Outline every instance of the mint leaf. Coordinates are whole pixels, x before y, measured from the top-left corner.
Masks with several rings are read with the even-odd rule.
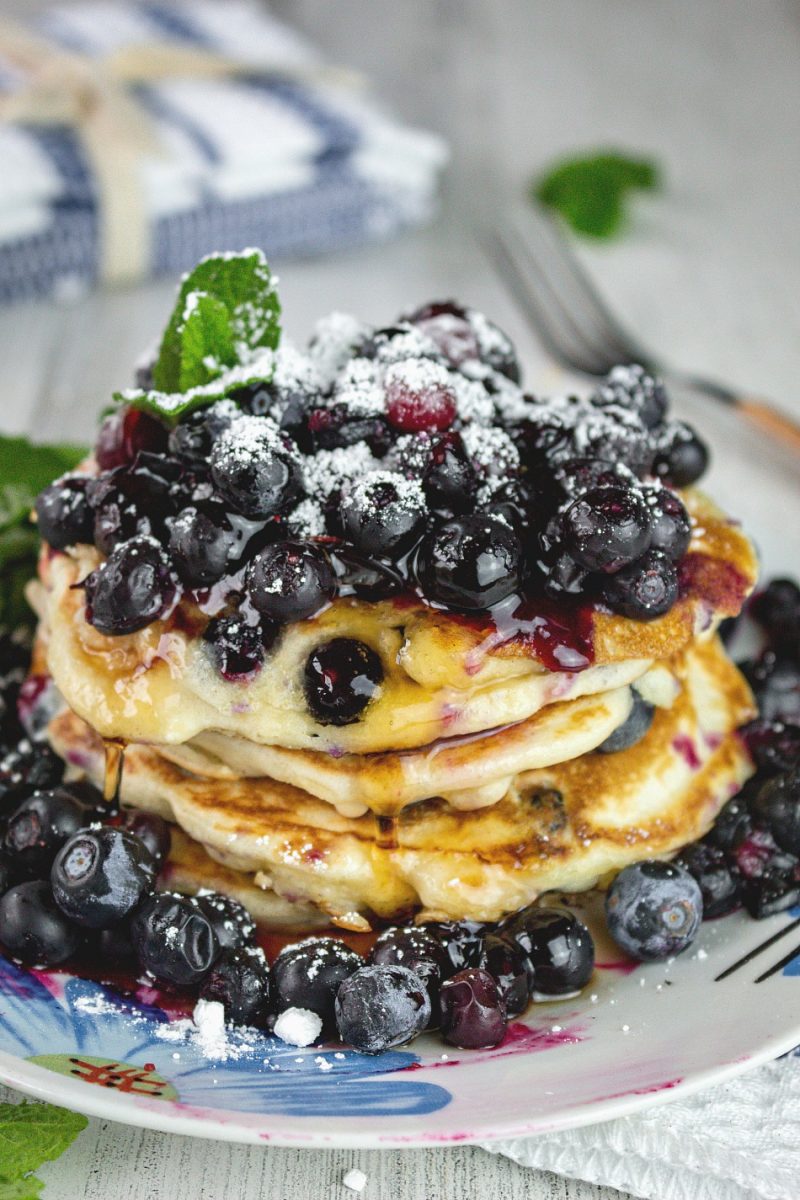
[[[577,157],[560,161],[531,185],[532,198],[559,213],[576,232],[600,239],[610,239],[619,233],[625,218],[625,201],[631,190],[657,190],[661,182],[657,165],[651,160],[630,157],[618,152],[607,152],[584,157]]]
[[[0,435],[0,530],[27,517],[39,492],[55,478],[74,468],[87,453],[85,448],[69,444],[57,445],[37,445],[22,437],[12,437]]]
[[[86,448],[70,445],[36,445],[22,437],[0,436],[0,599],[0,625],[12,629],[32,622],[32,614],[24,595],[25,584],[35,575],[39,543],[39,537],[30,516],[37,494],[55,478],[74,468],[87,453]]]
[[[183,280],[172,315],[165,331],[153,372],[154,390],[164,393],[186,392],[217,379],[228,369],[249,362],[260,349],[276,349],[280,335],[280,306],[269,267],[261,250],[249,250],[240,254],[208,256]]]
[[[1,1103],[0,1108],[0,1200],[26,1200],[37,1197],[43,1184],[30,1174],[46,1162],[58,1158],[88,1123],[84,1116],[48,1104],[32,1103]]]
[[[39,1200],[44,1183],[34,1175],[29,1175],[22,1178],[11,1180],[0,1178],[0,1200]]]

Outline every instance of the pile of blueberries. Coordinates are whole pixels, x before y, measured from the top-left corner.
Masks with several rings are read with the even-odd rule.
[[[739,731],[757,768],[740,792],[724,805],[708,835],[683,849],[671,863],[642,862],[620,871],[607,893],[606,912],[610,934],[627,953],[642,960],[665,958],[685,950],[695,937],[702,919],[718,918],[743,907],[755,919],[765,918],[800,903],[800,589],[793,580],[782,578],[771,580],[751,601],[748,614],[761,626],[767,643],[759,657],[738,664],[752,686],[760,716]]]
[[[679,859],[695,877],[702,891],[705,915],[714,918],[742,906],[755,918],[765,917],[800,903],[800,589],[794,581],[780,577],[769,582],[751,601],[748,614],[761,626],[767,643],[760,656],[739,664],[753,690],[760,716],[740,731],[757,769],[744,788],[723,807],[707,837],[683,850]]]
[[[339,594],[374,600],[408,591],[453,612],[484,613],[515,596],[548,595],[561,601],[599,602],[633,618],[650,619],[667,612],[679,595],[679,566],[691,537],[686,508],[672,489],[697,481],[707,465],[707,449],[688,425],[668,419],[664,386],[639,367],[617,368],[589,399],[545,402],[521,392],[516,354],[505,335],[474,310],[448,303],[425,305],[394,326],[375,330],[348,348],[348,369],[403,366],[423,383],[385,382],[382,411],[365,414],[339,398],[336,383],[315,391],[305,377],[241,388],[229,398],[192,412],[171,429],[148,412],[122,407],[103,421],[95,452],[99,475],[69,475],[43,491],[36,506],[41,533],[55,550],[79,543],[94,544],[106,560],[85,581],[88,620],[106,635],[127,635],[166,615],[182,595],[197,599],[213,588],[225,595],[204,633],[213,660],[225,678],[245,678],[258,669],[283,624],[313,615]],[[308,704],[322,722],[347,723],[369,699],[370,688],[348,686],[353,670],[375,690],[382,673],[358,643],[327,652],[341,685],[340,703],[326,706],[326,664],[309,664]],[[319,451],[366,447],[381,470],[316,494],[304,466]],[[511,448],[511,463],[482,462],[455,400],[458,380],[478,390],[494,416],[485,430]],[[308,501],[323,511],[324,528],[309,535],[297,516]]]

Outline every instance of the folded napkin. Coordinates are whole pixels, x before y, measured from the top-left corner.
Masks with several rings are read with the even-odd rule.
[[[507,1155],[518,1163],[626,1191],[645,1200],[796,1200],[800,1195],[800,1059],[798,1052],[742,1075],[726,1083],[625,1118],[570,1131],[485,1144],[484,1149]]]
[[[182,272],[210,251],[259,244],[269,255],[314,254],[386,236],[429,217],[446,151],[439,137],[404,127],[384,113],[354,74],[326,67],[308,41],[246,0],[189,0],[185,3],[108,3],[99,1],[49,10],[25,30],[0,20],[0,267],[0,300],[74,292],[105,280],[113,282]]]

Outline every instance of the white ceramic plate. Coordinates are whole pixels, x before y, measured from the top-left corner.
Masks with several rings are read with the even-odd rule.
[[[797,913],[785,913],[760,923],[739,914],[705,924],[694,947],[670,963],[638,965],[626,961],[605,937],[592,900],[582,914],[597,932],[598,968],[588,989],[573,999],[534,1005],[501,1046],[490,1051],[456,1051],[429,1034],[406,1049],[372,1058],[334,1048],[298,1050],[267,1036],[230,1036],[227,1057],[204,1053],[197,1034],[155,1006],[120,999],[98,985],[58,973],[25,972],[0,959],[0,1080],[26,1093],[100,1117],[176,1133],[235,1141],[309,1146],[400,1147],[496,1139],[598,1122],[707,1086],[792,1049],[800,1040],[800,958],[760,984],[754,978],[800,943],[799,928],[722,982],[713,982],[719,972],[795,919]]]

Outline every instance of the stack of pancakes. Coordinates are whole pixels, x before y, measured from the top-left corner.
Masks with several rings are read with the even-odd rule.
[[[715,634],[721,619],[737,614],[756,579],[756,563],[749,540],[701,493],[688,488],[681,495],[692,517],[693,538],[682,567],[680,599],[665,616],[644,623],[587,606],[545,615],[540,609],[513,625],[440,611],[408,597],[373,602],[340,596],[317,617],[287,625],[259,675],[245,683],[225,680],[213,669],[192,619],[153,623],[134,635],[108,638],[86,622],[80,582],[100,559],[88,545],[41,557],[40,651],[66,705],[49,724],[52,744],[74,769],[102,784],[105,737],[126,743],[121,801],[163,815],[176,826],[165,884],[182,890],[213,887],[240,898],[262,922],[277,928],[368,928],[373,921],[402,918],[495,920],[551,890],[582,891],[633,860],[671,854],[702,834],[752,770],[735,730],[754,714],[750,692]],[[386,672],[379,691],[356,724],[337,727],[316,723],[303,698],[303,665],[313,647],[334,637],[353,637],[376,649]],[[650,730],[635,745],[612,754],[597,750],[631,713],[635,688],[656,710]]]

